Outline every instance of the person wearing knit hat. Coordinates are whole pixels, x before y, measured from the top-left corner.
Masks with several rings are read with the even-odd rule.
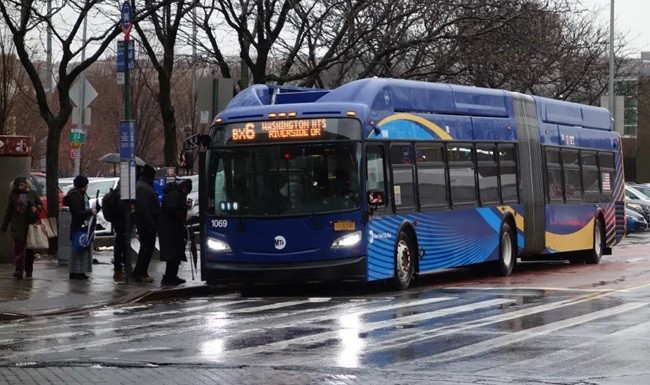
[[[82,175],[78,175],[74,178],[73,183],[74,187],[80,189],[81,189],[85,187],[89,184],[89,182],[88,178]]]
[[[155,178],[155,170],[151,165],[147,164],[145,164],[142,169],[140,176],[141,177],[151,178],[151,179]]]
[[[19,176],[12,181],[10,186],[11,190],[4,219],[0,228],[1,233],[6,232],[11,224],[11,234],[14,245],[14,257],[15,271],[13,276],[18,279],[22,279],[24,271],[27,278],[31,278],[33,265],[34,252],[28,253],[26,247],[27,233],[30,224],[35,223],[38,219],[38,214],[42,206],[40,199],[36,194],[29,190],[30,183],[25,177]]]
[[[92,271],[92,247],[89,245],[75,249],[75,237],[82,237],[88,234],[88,229],[93,216],[97,214],[97,208],[90,208],[90,201],[86,192],[88,188],[89,179],[82,175],[75,176],[73,183],[74,187],[68,192],[63,201],[64,204],[69,207],[71,216],[70,233],[73,248],[69,263],[69,275],[70,279],[80,279],[84,280],[89,278],[85,273]],[[83,242],[76,242],[81,244]]]

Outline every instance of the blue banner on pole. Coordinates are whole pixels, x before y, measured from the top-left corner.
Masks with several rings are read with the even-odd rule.
[[[135,134],[135,120],[126,120],[124,121],[120,121],[120,158],[123,160],[132,160],[135,156],[136,141]]]
[[[117,66],[117,73],[124,72],[124,47],[125,41],[118,41],[116,62]],[[133,40],[128,40],[129,48],[129,58],[128,56],[129,62],[129,70],[133,70],[135,67],[135,44]]]

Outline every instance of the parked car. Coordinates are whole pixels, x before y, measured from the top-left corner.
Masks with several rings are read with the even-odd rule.
[[[626,184],[625,191],[627,206],[643,214],[645,220],[650,222],[650,197],[646,196],[639,191],[634,188],[633,186]]]
[[[63,191],[63,189],[69,187],[67,186],[71,186],[73,183],[74,178],[72,177],[64,177],[58,179],[58,184],[59,188]]]
[[[119,177],[112,177],[110,178],[89,178],[89,182],[87,192],[90,198],[90,203],[91,207],[95,207],[96,197],[98,197],[100,206],[102,197],[113,189],[117,188],[118,183],[120,179]],[[113,232],[111,223],[104,218],[103,211],[100,210],[97,215],[97,224],[95,233],[97,236],[106,235],[111,235]]]
[[[644,232],[648,230],[648,223],[642,214],[633,209],[627,206],[625,211],[626,217],[626,234],[640,232]]]
[[[642,194],[649,199],[650,199],[650,185],[648,184],[643,184],[629,183],[628,186],[630,187],[638,193]]]
[[[30,173],[30,180],[34,189],[35,189],[40,198],[44,208],[39,215],[40,220],[48,217],[47,206],[47,196],[46,175],[45,173],[34,171],[30,172]],[[60,188],[58,188],[58,192],[59,208],[63,206],[62,200],[64,196],[64,194]]]

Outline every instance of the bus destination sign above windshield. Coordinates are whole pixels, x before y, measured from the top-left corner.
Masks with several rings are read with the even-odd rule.
[[[321,139],[327,127],[327,119],[300,119],[298,120],[293,120],[254,122],[245,123],[242,127],[238,125],[231,128],[231,137],[233,142],[251,142],[263,140],[298,140]]]

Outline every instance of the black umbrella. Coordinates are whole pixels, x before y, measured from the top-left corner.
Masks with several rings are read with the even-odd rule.
[[[120,154],[116,153],[108,153],[99,158],[99,161],[110,163],[117,164],[121,162],[121,159]],[[145,162],[140,158],[136,156],[135,159],[137,167],[138,166],[144,166]]]
[[[190,245],[190,250],[192,257],[191,272],[192,270],[192,280],[194,280],[194,272],[197,271],[198,252],[195,237],[195,235],[193,231],[186,227],[186,229],[188,233],[188,238]]]
[[[91,243],[94,239],[97,222],[97,216],[93,214],[90,218],[88,225],[86,236],[88,241],[89,247]],[[98,189],[96,193],[95,202],[95,208],[98,212],[101,208],[99,204],[99,196],[100,190]],[[95,264],[100,262],[94,257],[92,263]]]

